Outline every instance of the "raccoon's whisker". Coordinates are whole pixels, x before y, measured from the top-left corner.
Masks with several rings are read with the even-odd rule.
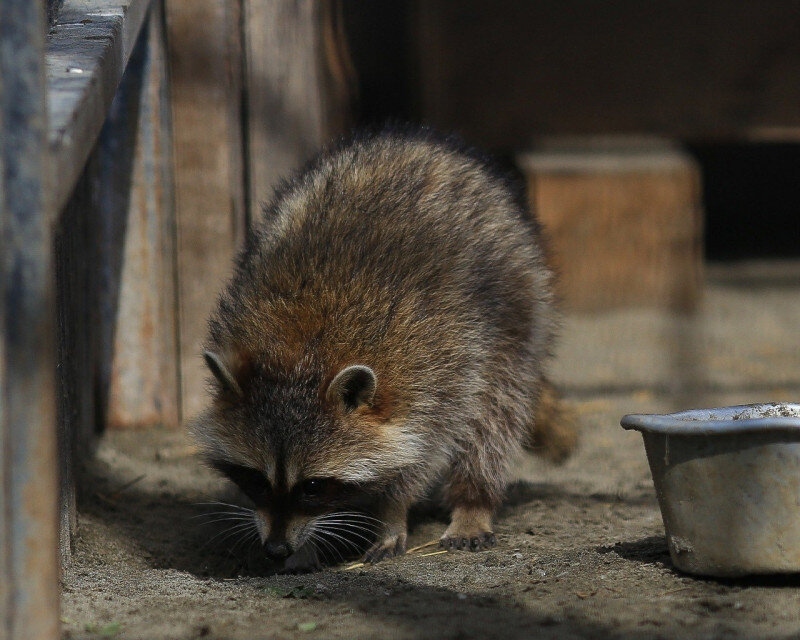
[[[191,516],[189,520],[196,518],[203,518],[206,516],[213,516],[222,515],[230,513],[238,515],[245,515],[250,513],[254,513],[252,509],[222,509],[219,511],[207,511],[204,513],[199,513],[195,516]]]
[[[218,544],[234,535],[243,531],[247,529],[251,526],[251,523],[240,523],[230,528],[226,529],[212,537],[206,544],[209,544],[213,541],[219,538]]]
[[[344,511],[340,512],[335,512],[321,516],[320,515],[319,519],[324,519],[334,517],[347,517],[369,521],[373,521],[381,525],[386,524],[382,520],[368,515],[361,512],[351,511]]]
[[[342,527],[333,527],[320,527],[320,531],[352,544],[354,547],[358,547],[353,541],[347,538],[347,535],[353,535],[370,544],[372,540],[366,536],[356,531],[344,529]]]
[[[378,532],[380,528],[376,527],[374,528],[366,526],[360,523],[353,522],[346,520],[326,520],[322,523],[326,525],[330,524],[336,526],[341,526],[349,528],[354,530],[361,531],[374,534]]]
[[[327,518],[321,521],[321,524],[330,525],[337,527],[345,528],[354,531],[359,531],[368,535],[377,535],[384,527],[371,522],[365,522],[356,520],[352,520],[349,518]]]
[[[253,513],[247,515],[235,513],[224,514],[218,513],[210,513],[204,516],[207,518],[214,518],[214,519],[198,523],[201,525],[212,524],[215,522],[224,522],[228,521],[232,522],[236,522],[253,519]],[[195,518],[199,518],[201,516],[195,516]]]
[[[243,532],[250,528],[250,524],[239,524],[222,531],[213,537],[212,537],[210,541],[222,536],[219,542],[227,539],[232,536]]]
[[[313,549],[313,551],[317,560],[321,559],[326,560],[325,554],[322,552],[317,544],[313,539],[309,538],[305,544],[310,544]]]
[[[352,533],[357,535],[360,537],[374,537],[378,535],[380,531],[378,528],[366,527],[360,524],[347,521],[332,520],[328,520],[323,524],[332,526],[332,528],[337,529],[343,532]]]
[[[235,504],[217,501],[210,502],[206,502],[194,503],[195,506],[223,506],[230,507],[236,510],[241,511],[253,511],[250,508]]]
[[[329,562],[328,550],[331,548],[326,544],[324,549],[316,543],[322,542],[316,535],[312,535],[308,537],[307,542],[314,545],[317,550],[325,562]]]
[[[321,521],[328,522],[326,521],[341,520],[351,522],[357,522],[365,526],[370,526],[379,527],[385,524],[381,521],[376,519],[371,519],[367,520],[356,517],[354,514],[342,513],[332,513],[320,518]]]
[[[339,556],[340,562],[344,562],[344,558],[339,550],[330,541],[326,540],[324,536],[319,536],[316,530],[315,530],[311,532],[311,536],[316,540],[323,544],[334,552]]]
[[[254,534],[257,534],[257,530],[253,529],[255,530],[249,531],[245,530],[241,536],[239,540],[234,543],[231,548],[231,553],[233,553],[242,545],[249,540],[252,540]]]
[[[361,547],[355,542],[330,530],[321,530],[323,537],[328,536],[340,542],[348,548],[357,553],[361,550]]]

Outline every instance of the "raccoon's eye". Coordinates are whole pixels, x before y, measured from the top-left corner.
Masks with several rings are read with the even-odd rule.
[[[214,462],[213,466],[225,475],[240,488],[242,492],[258,506],[264,505],[268,500],[270,493],[270,485],[269,481],[263,473],[256,469],[224,462]]]
[[[313,478],[305,481],[300,487],[304,497],[313,498],[318,497],[325,492],[328,484],[326,480],[318,478]]]

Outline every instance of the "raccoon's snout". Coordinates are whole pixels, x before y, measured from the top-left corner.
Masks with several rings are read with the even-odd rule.
[[[268,540],[264,545],[265,554],[272,560],[282,560],[291,555],[291,549],[287,542],[277,542]]]

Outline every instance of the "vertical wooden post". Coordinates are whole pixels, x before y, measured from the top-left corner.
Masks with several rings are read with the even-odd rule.
[[[277,181],[302,164],[329,138],[343,131],[349,123],[352,73],[342,33],[339,3],[332,0],[238,0],[230,2],[207,0],[167,0],[176,163],[176,190],[178,231],[181,373],[184,417],[192,417],[205,403],[204,383],[207,376],[200,354],[208,316],[224,280],[231,273],[233,255],[243,240],[247,220],[259,217],[261,203],[268,200]]]
[[[203,406],[206,372],[201,356],[201,345],[205,335],[207,318],[222,284],[231,269],[233,256],[243,237],[245,228],[244,191],[245,182],[241,133],[241,63],[240,0],[166,0],[175,160],[175,188],[178,235],[178,273],[181,377],[183,415],[189,418]]]
[[[44,3],[27,0],[4,0],[0,8],[0,160],[3,186],[0,192],[0,440],[0,625],[0,636],[5,639],[53,639],[58,636],[57,499],[56,427],[52,234],[52,218],[44,184],[47,168],[44,42],[47,29]]]
[[[110,428],[163,425],[174,427],[179,425],[179,385],[178,376],[175,231],[172,185],[172,165],[163,8],[161,2],[154,2],[149,11],[149,17],[130,60],[97,145],[93,185],[98,209],[94,226],[98,229],[99,301],[98,390],[103,414],[99,419]]]
[[[97,425],[95,394],[95,375],[93,363],[98,328],[93,318],[96,301],[95,273],[97,266],[94,243],[97,208],[94,204],[90,175],[95,163],[92,158],[66,206],[58,214],[54,230],[54,242],[56,289],[57,349],[58,374],[57,379],[57,418],[60,494],[59,548],[62,564],[70,560],[71,540],[76,524],[74,467],[76,458],[89,455]]]
[[[344,132],[350,124],[350,107],[353,72],[341,27],[340,4],[332,0],[320,2],[308,0],[244,0],[246,73],[247,152],[249,213],[252,219],[259,218],[262,202],[269,200],[278,181],[300,166],[331,138]]]

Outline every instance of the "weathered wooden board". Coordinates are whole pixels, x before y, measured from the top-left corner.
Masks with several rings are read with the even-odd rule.
[[[247,163],[249,179],[248,199],[253,220],[260,215],[261,204],[269,199],[279,180],[304,163],[326,142],[345,131],[350,124],[351,89],[354,79],[341,24],[340,4],[336,2],[312,2],[308,0],[244,0],[247,96]]]
[[[518,158],[518,164],[527,178],[529,197],[547,233],[551,259],[558,273],[557,290],[567,309],[590,311],[629,306],[655,306],[691,310],[700,299],[702,280],[702,211],[699,169],[689,156],[672,144],[651,140],[617,138],[554,141]]]
[[[86,0],[65,0],[47,38],[46,55],[48,101],[49,142],[52,159],[48,191],[52,194],[53,210],[59,211],[69,196],[97,139],[145,18],[151,0],[115,0],[99,4]]]
[[[800,139],[800,38],[797,33],[798,3],[794,0],[755,2],[748,0],[673,1],[652,3],[633,0],[588,3],[581,0],[550,2],[425,0],[417,3],[418,65],[421,83],[421,117],[440,127],[459,130],[476,143],[489,148],[520,149],[535,135],[650,134],[686,139]]]
[[[242,89],[240,5],[238,0],[166,0],[175,160],[175,190],[178,239],[179,342],[183,416],[190,417],[202,407],[206,373],[201,356],[201,345],[205,335],[207,318],[220,288],[232,265],[232,258],[243,237],[246,224],[244,201],[245,176],[241,130],[241,95]]]
[[[248,221],[260,216],[261,204],[269,198],[279,179],[306,161],[328,138],[341,132],[349,122],[349,107],[352,73],[342,32],[339,3],[302,0],[241,0],[237,2],[216,2],[209,0],[167,0],[176,164],[176,198],[178,211],[181,380],[184,417],[189,418],[203,407],[207,373],[200,357],[208,317],[220,289],[231,270],[233,254],[241,245]]]
[[[4,0],[0,8],[0,233],[0,514],[0,637],[9,640],[51,640],[58,637],[57,490],[53,272],[51,215],[45,182],[47,171],[47,115],[45,105],[44,41],[46,30],[45,4],[28,0]]]
[[[67,204],[57,217],[54,246],[56,281],[58,428],[58,443],[60,494],[59,550],[62,564],[68,564],[71,552],[71,538],[76,526],[75,495],[75,460],[88,457],[93,450],[94,436],[99,425],[95,410],[95,372],[94,361],[97,335],[100,331],[95,321],[97,274],[96,246],[98,213],[92,190],[92,176],[97,167],[96,157],[92,157]]]
[[[99,378],[96,388],[100,422],[110,428],[160,426],[177,427],[179,423],[175,226],[172,187],[172,158],[162,3],[154,2],[144,31],[134,50],[98,143],[93,181],[97,214],[94,226],[96,233],[98,306],[96,368]]]

